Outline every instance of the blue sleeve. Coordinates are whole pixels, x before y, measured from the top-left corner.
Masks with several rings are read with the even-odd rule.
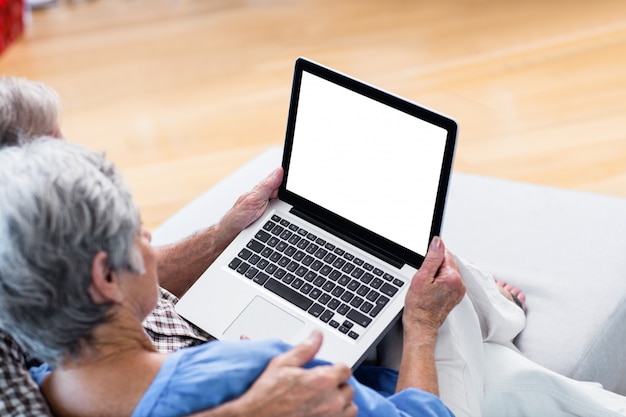
[[[199,411],[209,409],[242,395],[259,376],[272,358],[289,349],[290,346],[280,342],[266,341],[208,342],[196,347],[182,349],[169,355],[148,390],[137,405],[132,417],[166,417],[187,415]]]
[[[350,383],[355,391],[354,401],[359,410],[359,417],[443,417],[454,417],[453,413],[446,407],[439,397],[427,392],[416,389],[407,389],[395,394],[398,373],[396,371],[380,367],[367,367],[361,366],[355,372],[355,377],[351,378]],[[323,364],[323,362],[315,361],[310,365]]]
[[[166,360],[150,388],[143,397],[135,411],[133,417],[147,416],[154,417],[179,416],[214,407],[242,395],[259,376],[272,358],[290,349],[289,345],[274,341],[246,341],[242,342],[214,342],[194,348],[183,349],[173,354]],[[387,397],[351,378],[349,382],[354,387],[355,393],[354,401],[358,407],[360,417],[447,417],[453,416],[439,398],[429,393],[414,389],[409,389]],[[392,378],[387,380],[387,390],[380,390],[384,393],[392,393],[395,383]],[[325,361],[313,360],[307,367],[326,365]]]
[[[384,397],[368,387],[361,384],[354,380],[351,384],[355,389],[355,394],[354,401],[359,410],[358,417],[378,417],[382,416],[389,417],[455,417],[452,413],[437,396],[427,392],[410,388],[388,397]]]
[[[52,372],[52,368],[46,363],[44,363],[38,366],[32,367],[29,370],[31,375],[37,384],[40,387],[45,378]]]

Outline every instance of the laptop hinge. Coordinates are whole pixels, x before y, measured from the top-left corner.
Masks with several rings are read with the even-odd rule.
[[[343,240],[363,250],[385,262],[399,269],[401,269],[405,263],[397,257],[392,255],[381,249],[373,246],[362,240],[351,237],[331,227],[319,220],[313,215],[307,213],[294,207],[290,208],[291,213],[321,228]]]

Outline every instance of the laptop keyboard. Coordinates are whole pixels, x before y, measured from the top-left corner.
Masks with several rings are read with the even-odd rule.
[[[395,295],[404,282],[391,274],[362,260],[346,250],[328,242],[321,238],[277,215],[273,215],[230,263],[229,267],[240,274],[290,302],[340,332],[355,340],[359,338],[361,330],[367,328]]]

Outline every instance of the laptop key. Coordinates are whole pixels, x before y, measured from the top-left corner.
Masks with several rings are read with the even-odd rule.
[[[372,280],[374,277],[371,273],[367,272],[359,279],[366,284],[369,284]]]
[[[339,300],[335,298],[333,298],[327,303],[327,307],[332,310],[336,310],[339,305],[341,304]]]
[[[319,317],[324,311],[325,310],[324,307],[316,303],[308,309],[308,313],[314,316],[315,317]]]
[[[333,298],[328,294],[323,293],[319,298],[318,301],[320,304],[325,305]]]
[[[359,310],[365,313],[369,313],[372,309],[374,306],[374,305],[366,301],[359,307]]]
[[[281,226],[277,225],[271,231],[271,233],[277,236],[279,236],[284,230],[285,229]]]
[[[264,285],[266,281],[267,281],[269,277],[266,273],[262,272],[260,272],[253,278],[253,282],[257,283],[260,285]]]
[[[384,307],[385,307],[389,300],[388,298],[382,295],[381,295],[376,302],[376,304],[374,308],[368,314],[372,317],[376,317]]]
[[[347,313],[346,317],[351,320],[363,327],[365,328],[366,327],[371,323],[372,319],[354,309],[352,309]]]
[[[254,277],[259,271],[258,269],[254,267],[250,267],[245,273],[244,276],[250,279],[254,278]]]
[[[390,297],[392,297],[397,293],[398,289],[392,285],[386,283],[382,285],[382,287],[380,289],[381,292],[386,295]]]
[[[250,265],[244,262],[237,267],[236,271],[243,275],[247,271],[250,266]]]
[[[229,264],[229,268],[234,269],[234,270],[237,269],[240,264],[241,264],[242,260],[238,258],[234,258]]]
[[[262,242],[266,242],[270,239],[271,235],[265,231],[263,230],[259,230],[255,236],[255,238]]]
[[[247,248],[248,248],[257,253],[260,253],[265,247],[263,244],[256,240],[252,239],[249,243],[248,241]]]
[[[239,257],[245,260],[249,258],[252,254],[253,253],[249,250],[244,248],[244,249],[241,250],[238,255]]]
[[[351,308],[347,305],[342,303],[337,309],[336,311],[340,314],[342,315],[346,315],[346,314],[350,309]]]
[[[328,323],[332,318],[334,314],[333,312],[329,310],[325,310],[320,316],[320,320],[326,323]]]
[[[286,283],[287,284],[291,284],[295,278],[296,277],[292,274],[288,273],[282,278],[282,281]]]
[[[350,303],[350,305],[356,308],[359,308],[363,302],[364,301],[362,298],[358,297],[354,297]]]
[[[313,287],[311,284],[305,283],[301,286],[300,291],[301,292],[305,294],[309,294],[313,288]]]
[[[303,295],[272,278],[271,278],[265,283],[264,287],[283,298],[289,301],[298,307],[305,311],[309,309],[314,302]]]

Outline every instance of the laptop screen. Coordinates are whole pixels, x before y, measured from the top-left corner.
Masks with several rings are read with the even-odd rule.
[[[426,253],[431,236],[439,233],[443,205],[439,202],[442,172],[446,188],[451,161],[449,142],[451,131],[416,114],[410,103],[398,106],[403,100],[385,93],[380,97],[358,82],[345,85],[305,69],[298,78],[299,85],[289,162],[286,172],[285,189],[311,203],[365,229],[373,234],[422,256]]]

